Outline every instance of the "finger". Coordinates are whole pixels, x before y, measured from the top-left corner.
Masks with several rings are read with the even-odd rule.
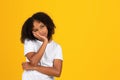
[[[30,62],[26,62],[29,64],[30,64]]]
[[[33,34],[37,32],[32,31]]]
[[[32,34],[34,35],[34,37],[38,38],[39,37],[36,33]]]
[[[22,65],[26,64],[24,63],[26,62],[22,62]]]
[[[22,66],[27,66],[28,64],[29,63],[26,62],[22,63]]]
[[[36,35],[36,32],[32,31],[33,35]]]
[[[39,34],[36,34],[41,38],[45,37]]]
[[[36,36],[36,33],[33,33],[34,36]]]
[[[24,65],[22,65],[22,69],[24,70]]]
[[[39,33],[36,33],[37,36],[40,36]]]

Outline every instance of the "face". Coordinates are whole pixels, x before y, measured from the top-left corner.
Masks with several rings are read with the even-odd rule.
[[[43,23],[36,20],[33,22],[33,27],[34,25],[33,30],[33,32],[35,32],[41,35],[42,36],[43,36],[47,37],[48,31],[48,30],[45,24],[43,24]]]

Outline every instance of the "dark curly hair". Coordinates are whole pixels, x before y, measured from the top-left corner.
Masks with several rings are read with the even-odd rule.
[[[53,35],[55,31],[54,32],[55,26],[55,25],[53,21],[46,13],[42,12],[38,12],[34,14],[32,16],[26,20],[22,27],[21,34],[21,42],[24,43],[25,39],[34,40],[35,40],[37,39],[33,36],[32,32],[33,26],[33,22],[36,20],[41,22],[46,25],[46,26],[48,30],[48,34],[47,37],[49,41],[52,37],[52,33]]]

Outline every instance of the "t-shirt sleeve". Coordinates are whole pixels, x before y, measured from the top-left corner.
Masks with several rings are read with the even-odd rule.
[[[24,45],[24,55],[25,55],[30,52],[35,52],[34,47],[34,45],[32,41],[31,40],[27,40],[26,38]]]
[[[54,59],[59,59],[63,60],[62,49],[60,45],[58,45],[55,51],[55,55]]]

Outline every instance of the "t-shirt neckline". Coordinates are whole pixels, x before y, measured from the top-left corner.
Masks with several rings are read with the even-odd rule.
[[[37,41],[37,42],[42,43],[44,43],[42,41],[38,40]],[[52,39],[48,44],[50,44],[54,41]]]

